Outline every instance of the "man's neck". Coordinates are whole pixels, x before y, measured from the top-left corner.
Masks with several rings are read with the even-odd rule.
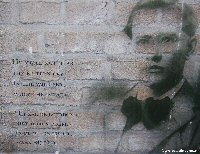
[[[158,97],[154,98],[160,100],[166,97],[170,97],[168,98],[173,99],[178,92],[179,92],[183,85],[185,81],[185,80],[183,77],[178,84],[177,83],[175,87],[173,87],[173,88],[162,95]]]

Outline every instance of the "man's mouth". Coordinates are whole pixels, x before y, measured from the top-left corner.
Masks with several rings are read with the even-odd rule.
[[[164,71],[164,67],[156,65],[152,65],[151,67],[150,65],[148,72],[151,73],[163,73]]]

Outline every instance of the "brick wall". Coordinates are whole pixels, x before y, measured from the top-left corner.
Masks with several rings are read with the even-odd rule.
[[[122,31],[126,24],[130,13],[132,9],[139,0],[24,0],[0,0],[0,7],[0,116],[0,152],[45,152],[50,153],[58,151],[61,152],[113,152],[117,146],[126,120],[120,111],[123,100],[128,95],[137,95],[141,99],[146,98],[152,92],[142,86],[150,79],[144,70],[148,64],[147,58],[155,54],[154,46],[149,46],[147,50],[137,46],[134,41],[129,39],[127,35]],[[128,132],[124,136],[119,147],[119,152],[133,152],[150,151],[162,138],[167,133],[163,131],[164,125],[159,128],[152,131],[147,131],[143,124],[139,123]],[[147,10],[142,16],[142,24],[146,25],[157,24],[158,27],[161,22],[173,20],[178,23],[178,14],[175,10],[171,16],[165,16],[165,13],[151,10]],[[120,96],[110,100],[103,98],[97,94],[94,87],[98,87],[104,84],[108,86],[115,86],[123,88],[127,91],[137,84],[137,90],[132,90],[129,94]],[[195,68],[193,72],[197,72],[200,61],[199,60],[200,47],[198,42],[196,52],[191,61],[193,65],[187,65],[191,68]],[[184,0],[193,7],[200,21],[200,0]],[[190,79],[191,69],[189,69],[185,73]],[[169,53],[168,47],[165,47],[164,53]],[[200,29],[198,28],[197,36],[199,41]],[[141,29],[139,28],[133,33],[140,33]],[[136,16],[135,20],[136,24],[138,19]],[[154,17],[158,14],[157,18]]]

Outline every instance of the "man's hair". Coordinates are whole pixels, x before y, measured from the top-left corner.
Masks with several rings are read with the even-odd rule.
[[[174,5],[176,4],[178,0],[140,0],[132,10],[132,11],[129,17],[127,24],[124,29],[124,31],[132,40],[132,29],[133,19],[136,14],[138,10],[145,9],[153,9],[169,7],[169,6]],[[192,8],[190,7],[186,4],[183,5],[182,20],[182,31],[190,37],[194,36],[196,32],[197,26],[198,28],[198,23],[197,18]],[[176,7],[180,8],[179,6]]]

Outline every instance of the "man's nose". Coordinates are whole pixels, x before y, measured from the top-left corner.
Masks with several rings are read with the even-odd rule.
[[[152,61],[157,63],[161,61],[162,59],[162,55],[158,54],[157,54],[152,57],[151,58]]]

